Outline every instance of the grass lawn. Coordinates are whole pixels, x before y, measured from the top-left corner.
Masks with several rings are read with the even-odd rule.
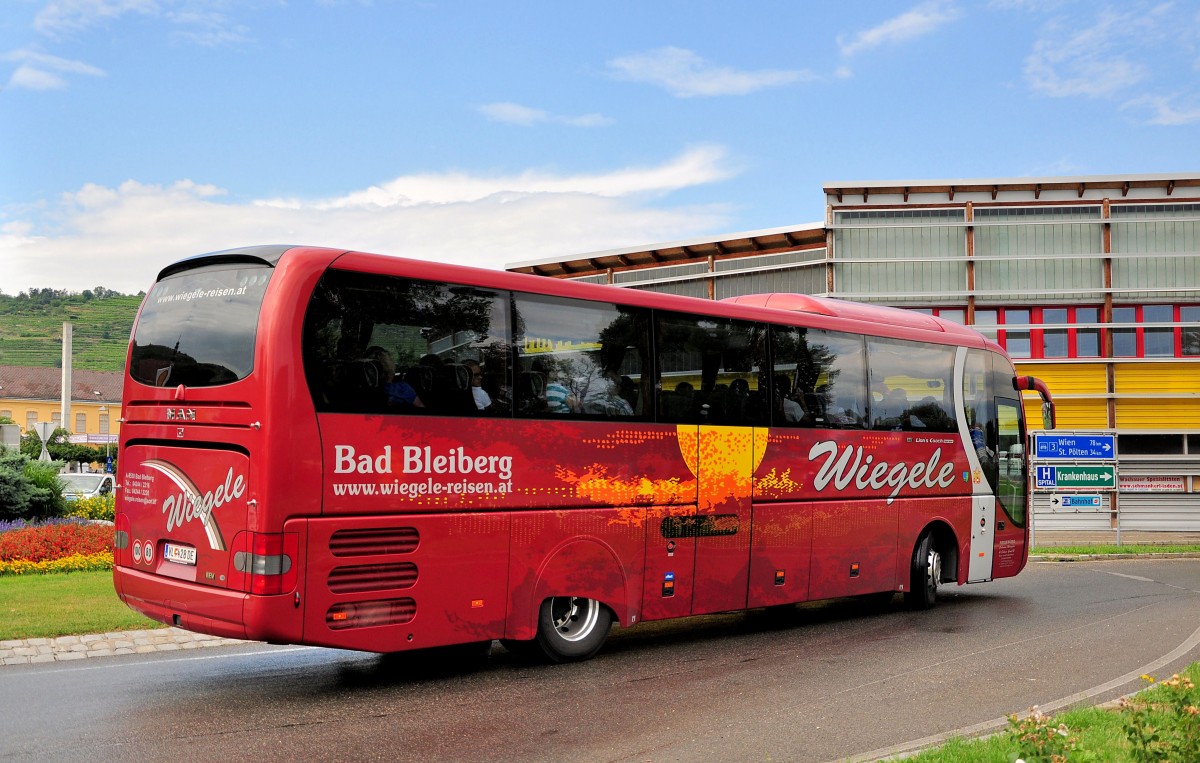
[[[47,637],[164,627],[135,612],[118,599],[114,590],[110,570],[59,574],[45,574],[0,576],[0,640]]]
[[[1063,759],[1112,763],[1137,763],[1141,761],[1200,761],[1200,733],[1187,707],[1193,707],[1199,696],[1195,687],[1189,690],[1164,686],[1160,682],[1135,697],[1134,702],[1141,707],[1139,714],[1127,709],[1084,707],[1056,714],[1042,726],[1043,730],[1065,727],[1066,737],[1056,738],[1052,732],[1049,737],[1074,749]],[[980,739],[954,739],[945,744],[905,759],[913,763],[1011,763],[1020,749],[1028,760],[1048,760],[1050,756],[1040,757],[1028,743],[1023,750],[1009,728],[1004,732]],[[1134,744],[1126,732],[1129,724],[1140,727],[1149,742]],[[1193,663],[1182,675],[1193,683],[1200,682],[1200,663]]]
[[[1111,545],[1053,546],[1036,546],[1031,549],[1031,554],[1043,556],[1068,555],[1093,555],[1097,556],[1121,554],[1153,554],[1176,553],[1200,553],[1200,546],[1172,544],[1152,545],[1144,544],[1140,545],[1126,544],[1121,546]]]
[[[1105,752],[1092,760],[1114,763],[1134,760],[1130,756],[1132,748],[1124,732],[1122,715],[1112,710],[1089,707],[1068,711],[1054,716],[1052,726],[1056,728],[1063,723],[1084,750]],[[911,763],[1011,763],[1019,746],[1009,733],[1004,732],[981,739],[970,740],[954,739],[939,747],[925,751],[905,759]]]

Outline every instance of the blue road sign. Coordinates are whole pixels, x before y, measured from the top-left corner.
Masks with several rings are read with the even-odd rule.
[[[1116,458],[1116,438],[1115,434],[1095,433],[1075,433],[1071,434],[1035,434],[1035,459],[1077,459],[1112,460]]]
[[[1060,496],[1056,496],[1052,503],[1063,508],[1100,508],[1102,504],[1101,496],[1097,495],[1064,495]]]
[[[1056,473],[1055,467],[1047,466],[1037,466],[1035,470],[1036,487],[1041,488],[1053,488],[1057,486]]]

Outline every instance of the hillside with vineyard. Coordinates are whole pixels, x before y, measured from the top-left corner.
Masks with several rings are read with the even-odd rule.
[[[32,289],[14,296],[0,293],[0,366],[61,366],[62,348],[62,326],[65,321],[72,324],[74,368],[118,372],[123,369],[131,329],[143,295],[126,295],[101,287],[79,293],[50,289]]]

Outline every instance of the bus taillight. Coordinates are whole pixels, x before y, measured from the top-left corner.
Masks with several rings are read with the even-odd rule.
[[[238,534],[233,543],[233,567],[236,577],[241,583],[241,590],[260,595],[276,595],[291,591],[297,583],[297,572],[298,536],[294,533],[264,533],[244,532]]]
[[[114,524],[114,563],[119,566],[121,565],[130,566],[130,533],[131,529],[129,516],[124,513],[116,513]]]

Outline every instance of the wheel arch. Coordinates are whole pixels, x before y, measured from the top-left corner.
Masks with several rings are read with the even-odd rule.
[[[506,625],[505,637],[514,640],[527,640],[535,637],[541,605],[547,599],[558,596],[573,596],[593,599],[612,611],[615,620],[624,625],[631,624],[634,613],[630,603],[636,601],[630,588],[629,576],[615,551],[607,544],[595,537],[571,539],[550,550],[538,568],[526,595],[515,598],[513,612]]]
[[[964,583],[966,572],[963,566],[960,580],[960,572],[961,562],[964,556],[956,534],[951,526],[943,520],[938,519],[928,523],[917,536],[910,552],[910,558],[915,554],[924,535],[931,535],[933,540],[933,548],[940,554],[942,562],[942,572],[940,582],[949,582]]]

